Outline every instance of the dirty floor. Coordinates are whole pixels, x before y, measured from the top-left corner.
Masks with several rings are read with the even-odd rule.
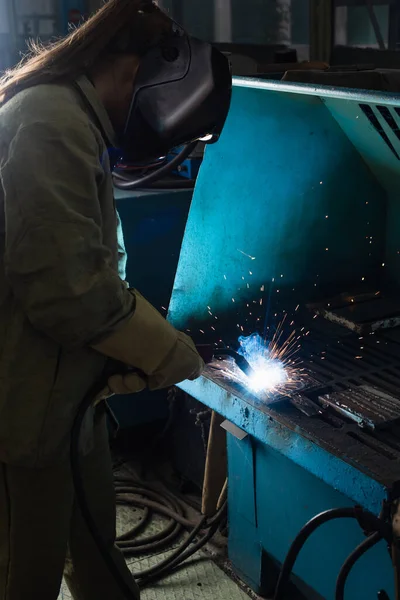
[[[198,560],[188,563],[188,565],[154,586],[146,589],[142,592],[142,600],[245,600],[249,600],[249,595],[238,585],[221,569],[215,563],[212,559],[209,552],[204,552],[197,555]],[[117,530],[119,534],[134,526],[141,513],[126,507],[118,507]],[[128,561],[131,571],[135,572],[149,568],[167,556],[169,552],[153,557],[136,557]],[[155,517],[146,534],[156,533],[165,526],[165,521],[160,517]],[[58,600],[71,600],[71,596],[67,587],[63,586]]]

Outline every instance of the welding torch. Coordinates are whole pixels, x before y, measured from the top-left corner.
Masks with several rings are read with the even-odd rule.
[[[212,344],[200,344],[195,346],[205,364],[210,364],[215,359],[221,359],[228,356],[234,359],[237,366],[246,376],[250,377],[254,375],[254,371],[249,363],[244,357],[234,350],[230,348],[219,348]]]
[[[109,385],[110,380],[116,377],[119,378],[129,375],[136,375],[138,384],[137,392],[144,390],[146,387],[146,375],[137,369],[122,364],[117,361],[109,360],[106,371],[103,377],[103,382],[93,402],[95,406],[113,395]],[[232,348],[219,348],[212,344],[198,344],[196,349],[206,365],[210,364],[215,359],[222,359],[229,356],[233,359],[237,366],[246,376],[250,377],[254,375],[254,371],[246,359]],[[107,403],[106,402],[107,411],[112,421],[116,423],[116,419]]]

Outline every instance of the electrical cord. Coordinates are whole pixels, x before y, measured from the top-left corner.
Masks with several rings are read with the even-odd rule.
[[[181,505],[172,495],[142,482],[135,481],[130,478],[117,476],[115,483],[117,495],[117,503],[144,508],[144,514],[140,523],[117,539],[117,544],[125,555],[133,555],[146,552],[154,553],[172,544],[184,529],[189,530],[189,535],[176,550],[165,559],[155,566],[134,576],[142,588],[171,574],[209,542],[225,519],[227,511],[226,501],[213,518],[202,517],[197,524],[187,518]],[[88,529],[109,571],[126,600],[137,600],[137,596],[126,581],[113,559],[89,508],[86,496],[80,461],[80,440],[82,425],[87,414],[92,408],[95,399],[104,390],[106,383],[102,381],[94,385],[85,396],[77,412],[71,432],[70,459],[76,499]],[[171,520],[163,531],[152,535],[137,541],[138,534],[143,532],[151,517],[152,511],[167,517]],[[200,538],[196,540],[200,532],[204,532]]]
[[[380,518],[365,510],[360,507],[354,507],[352,508],[339,508],[326,511],[316,516],[307,523],[300,531],[293,542],[290,548],[283,564],[275,591],[274,600],[283,600],[285,591],[290,579],[290,576],[298,556],[304,545],[312,533],[322,525],[332,520],[343,518],[352,518],[357,520],[362,528],[371,532],[378,532],[390,545],[392,542],[392,532],[390,527]]]
[[[335,600],[344,600],[345,594],[345,588],[348,577],[352,569],[356,563],[365,553],[371,549],[382,540],[382,535],[376,531],[375,533],[371,535],[358,546],[348,557],[342,566],[337,579],[335,596]]]
[[[170,574],[178,565],[197,552],[213,537],[226,515],[226,501],[215,516],[210,518],[202,517],[197,524],[186,518],[179,502],[165,490],[161,491],[154,486],[135,481],[133,478],[116,476],[115,485],[117,496],[117,504],[148,509],[171,519],[170,523],[162,532],[144,539],[137,540],[137,527],[117,539],[117,544],[125,556],[139,555],[145,553],[156,554],[159,550],[170,546],[182,533],[184,529],[190,531],[189,535],[172,554],[155,566],[134,575],[140,587],[144,586]],[[206,531],[202,537],[190,548],[193,541],[202,531]]]
[[[172,160],[145,176],[135,179],[129,179],[125,176],[123,176],[114,172],[113,175],[114,184],[118,189],[131,190],[147,188],[155,182],[161,179],[171,172],[177,167],[191,154],[198,144],[198,140],[193,142],[188,143]]]

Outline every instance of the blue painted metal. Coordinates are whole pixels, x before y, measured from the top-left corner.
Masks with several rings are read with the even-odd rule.
[[[185,178],[190,180],[194,180],[197,178],[199,170],[200,169],[203,157],[199,155],[191,156],[181,163],[173,172],[173,174],[178,175]],[[175,149],[169,156],[169,160],[172,160],[180,151],[184,148],[182,146]]]
[[[128,259],[126,268],[127,280],[131,286],[136,288],[165,315],[169,304],[185,226],[192,196],[192,190],[172,190],[129,191],[115,190],[116,207],[120,216]],[[114,397],[111,403],[122,428],[138,425],[166,417],[168,409],[165,392],[150,393],[144,391],[132,401],[131,397]]]
[[[179,327],[190,326],[196,339],[200,337],[199,328],[208,333],[215,323],[207,307],[219,318],[218,331],[223,337],[237,319],[238,308],[258,298],[255,292],[263,286],[269,287],[274,307],[288,308],[304,299],[311,300],[322,287],[329,293],[341,292],[363,276],[370,286],[379,285],[385,245],[386,193],[322,101],[318,97],[266,91],[264,81],[262,89],[234,87],[232,108],[222,137],[216,146],[208,148],[199,176],[183,243],[170,311],[170,320]],[[366,234],[374,239],[373,252],[366,242]],[[248,333],[256,327],[251,322]],[[273,91],[278,84],[270,83]],[[202,326],[195,327],[197,320]]]
[[[250,396],[244,397],[243,392],[218,384],[206,371],[206,375],[193,382],[185,381],[179,387],[220,414],[228,419],[255,439],[281,454],[304,470],[350,499],[352,505],[359,504],[378,515],[383,501],[387,496],[387,492],[383,483],[379,483],[366,473],[361,473],[357,467],[348,463],[317,444],[313,440],[307,439],[307,433],[298,427],[298,431],[290,430],[284,420],[280,418],[279,412],[272,412],[270,408]]]
[[[219,144],[206,150],[189,215],[170,306],[169,320],[181,329],[187,327],[196,341],[207,338],[211,341],[236,338],[243,324],[248,334],[258,326],[262,331],[275,312],[280,313],[300,302],[347,289],[363,281],[368,289],[380,288],[388,282],[399,284],[399,223],[400,143],[398,131],[400,98],[394,95],[256,80],[235,79],[231,112]],[[357,503],[377,514],[389,491],[390,483],[349,456],[336,456],[322,438],[307,432],[307,416],[294,420],[277,408],[265,406],[224,382],[213,380],[210,371],[198,381],[183,383],[180,387],[236,424],[250,435],[242,442],[229,438],[230,555],[237,571],[257,590],[267,591],[273,585],[265,556],[281,563],[295,534],[308,519],[324,509]],[[309,541],[295,568],[295,575],[310,588],[327,600],[334,600],[334,580],[344,558],[363,539],[357,525],[340,522],[326,526]],[[351,600],[375,600],[378,587],[393,591],[390,561],[383,545],[364,557],[352,575],[346,592]],[[268,310],[260,322],[250,320],[248,311],[263,285],[268,293]],[[395,122],[385,119],[385,107]]]
[[[237,573],[257,592],[269,597],[275,582],[275,574],[270,572],[267,557],[278,564],[283,562],[291,543],[303,525],[311,518],[322,511],[338,507],[360,505],[378,515],[387,494],[385,486],[307,438],[305,431],[294,431],[279,421],[279,414],[273,415],[267,407],[227,386],[222,387],[207,374],[195,382],[185,382],[179,387],[227,418],[250,435],[241,441],[228,434],[229,502],[229,556]],[[342,564],[347,556],[364,538],[357,524],[339,521],[330,524],[316,532],[305,547],[294,569],[300,587],[305,584],[315,590],[324,600],[334,600],[335,580]],[[352,600],[376,600],[376,592],[383,587],[391,594],[393,589],[393,574],[387,550],[382,544],[360,562],[346,585],[346,597]]]
[[[234,566],[255,589],[269,597],[273,590],[274,578],[269,576],[267,555],[279,563],[283,562],[291,543],[304,524],[315,515],[330,508],[351,506],[354,500],[340,493],[267,445],[247,440],[247,445],[230,435],[228,439],[228,457],[230,484],[229,495],[230,527],[229,554]],[[312,535],[299,556],[293,573],[326,600],[334,600],[335,582],[341,566],[347,557],[365,538],[357,523],[345,519],[324,525]],[[384,588],[393,597],[393,572],[387,546],[383,543],[360,562],[351,574],[346,589],[346,598],[353,600],[376,600],[378,590]],[[254,504],[257,510],[257,523],[255,527],[248,517],[248,511]],[[253,481],[249,482],[248,471],[253,474]],[[356,476],[353,486],[358,485]]]

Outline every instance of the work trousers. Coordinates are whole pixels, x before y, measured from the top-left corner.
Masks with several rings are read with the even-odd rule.
[[[64,572],[66,581],[75,600],[123,600],[123,596],[111,576],[91,537],[76,503],[69,462],[41,469],[29,469],[0,463],[0,600],[57,600]],[[94,450],[82,459],[82,469],[89,506],[102,535],[128,583],[139,599],[139,592],[122,555],[115,545],[116,506],[105,412],[100,407],[95,416]]]

